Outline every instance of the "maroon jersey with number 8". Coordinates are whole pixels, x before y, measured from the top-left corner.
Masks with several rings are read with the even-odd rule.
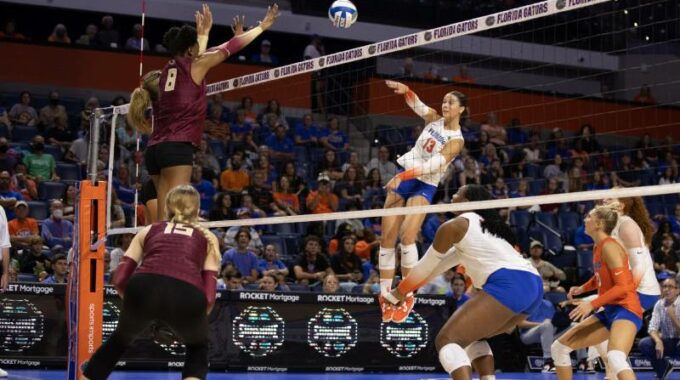
[[[176,57],[168,62],[162,71],[159,84],[160,95],[154,113],[154,128],[148,145],[153,145],[164,142],[189,142],[198,147],[202,137],[207,107],[205,79],[200,85],[195,83],[191,77],[191,67],[193,59],[188,57]]]
[[[142,264],[137,268],[136,273],[150,273],[168,276],[191,284],[203,290],[203,284],[201,274],[207,254],[208,242],[202,232],[187,225],[168,222],[160,222],[152,225],[145,238],[143,246],[144,254]]]

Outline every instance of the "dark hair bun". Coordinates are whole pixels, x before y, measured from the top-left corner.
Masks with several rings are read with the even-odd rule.
[[[195,28],[189,25],[184,25],[181,27],[172,27],[166,32],[163,38],[164,44],[168,49],[172,56],[183,56],[190,47],[197,43],[197,32]]]

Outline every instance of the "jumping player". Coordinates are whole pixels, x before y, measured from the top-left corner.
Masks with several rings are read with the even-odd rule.
[[[464,349],[477,341],[497,335],[515,327],[518,323],[526,319],[542,302],[543,292],[543,282],[535,268],[518,254],[513,247],[516,238],[495,209],[463,213],[439,227],[432,245],[406,278],[384,299],[392,304],[405,303],[406,296],[444,271],[458,264],[463,264],[475,287],[481,290],[449,318],[435,339],[435,345],[439,353],[439,359],[444,369],[454,380],[471,380],[471,359]],[[460,188],[453,198],[454,203],[492,199],[491,194],[481,185],[467,185]],[[400,307],[394,311],[393,320],[404,320],[410,311]]]
[[[421,206],[431,204],[439,182],[446,170],[447,165],[462,151],[464,144],[460,123],[468,114],[466,96],[456,91],[451,91],[444,96],[441,108],[442,115],[422,102],[415,93],[402,83],[387,80],[386,84],[397,94],[404,95],[406,102],[416,114],[425,120],[427,124],[411,150],[399,158],[398,162],[405,170],[391,179],[385,186],[388,192],[384,207]],[[419,255],[415,242],[426,214],[414,214],[403,216],[387,216],[382,218],[382,233],[378,263],[380,278],[381,295],[380,300],[383,321],[391,321],[394,308],[384,302],[384,296],[390,292],[396,268],[395,247],[398,238],[400,242],[401,256],[400,260],[402,276],[406,277],[418,260]],[[410,309],[415,301],[410,293],[402,307]]]
[[[585,233],[592,237],[595,243],[593,259],[595,274],[589,281],[579,287],[572,287],[569,292],[570,297],[597,289],[598,297],[591,301],[576,301],[577,306],[570,314],[570,318],[581,322],[569,330],[552,344],[551,351],[559,380],[571,380],[572,374],[570,351],[588,347],[609,340],[606,354],[609,371],[620,380],[634,380],[635,376],[627,361],[627,356],[634,342],[635,336],[642,324],[642,309],[626,251],[620,243],[610,235],[619,221],[620,203],[613,203],[596,207],[585,217]],[[604,309],[589,317],[590,312],[598,310],[601,306]]]
[[[167,196],[165,207],[170,218],[170,222],[159,222],[144,228],[135,236],[115,272],[114,283],[124,303],[117,327],[110,337],[97,351],[88,363],[81,380],[93,380],[106,379],[125,350],[139,334],[153,321],[158,320],[168,325],[182,340],[186,346],[186,360],[183,372],[183,379],[205,379],[208,368],[208,314],[212,308],[216,295],[216,278],[221,258],[217,238],[208,230],[197,224],[200,207],[199,193],[189,184],[173,188]],[[137,267],[142,258],[144,263]]]
[[[200,53],[197,29],[187,25],[172,28],[165,33],[164,42],[173,57],[163,69],[159,81],[159,94],[157,106],[154,110],[155,123],[145,155],[145,161],[157,191],[159,205],[164,204],[166,195],[170,189],[176,186],[190,183],[194,150],[200,145],[207,105],[205,77],[211,69],[247,45],[263,32],[270,27],[278,16],[278,6],[275,4],[267,9],[266,15],[259,25],[241,34],[218,46]],[[137,110],[145,111],[151,104],[150,98],[144,95],[132,98],[130,111]],[[158,207],[158,220],[165,220],[164,208]],[[147,90],[145,85],[138,90],[142,94]]]

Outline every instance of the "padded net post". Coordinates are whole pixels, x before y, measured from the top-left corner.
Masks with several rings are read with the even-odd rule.
[[[67,295],[68,299],[68,317],[69,337],[68,380],[78,380],[82,373],[83,365],[102,343],[103,298],[104,294],[104,262],[105,244],[103,244],[106,234],[105,224],[106,206],[106,182],[92,182],[86,180],[80,182],[76,205],[76,217],[74,233],[73,247],[70,259],[70,266]]]

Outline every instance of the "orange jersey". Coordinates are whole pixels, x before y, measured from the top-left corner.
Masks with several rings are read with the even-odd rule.
[[[632,312],[642,318],[643,312],[633,279],[632,273],[630,269],[628,258],[624,248],[612,237],[608,237],[599,244],[594,245],[593,260],[595,273],[595,277],[597,281],[598,299],[593,300],[593,308],[606,305],[619,305]],[[615,244],[619,245],[624,253],[623,267],[619,268],[609,268],[604,260],[602,260],[602,248],[606,243],[610,241]],[[611,293],[603,297],[608,292],[618,286],[624,288],[615,293],[621,292],[621,294],[615,295]],[[615,283],[619,280],[619,284]]]

